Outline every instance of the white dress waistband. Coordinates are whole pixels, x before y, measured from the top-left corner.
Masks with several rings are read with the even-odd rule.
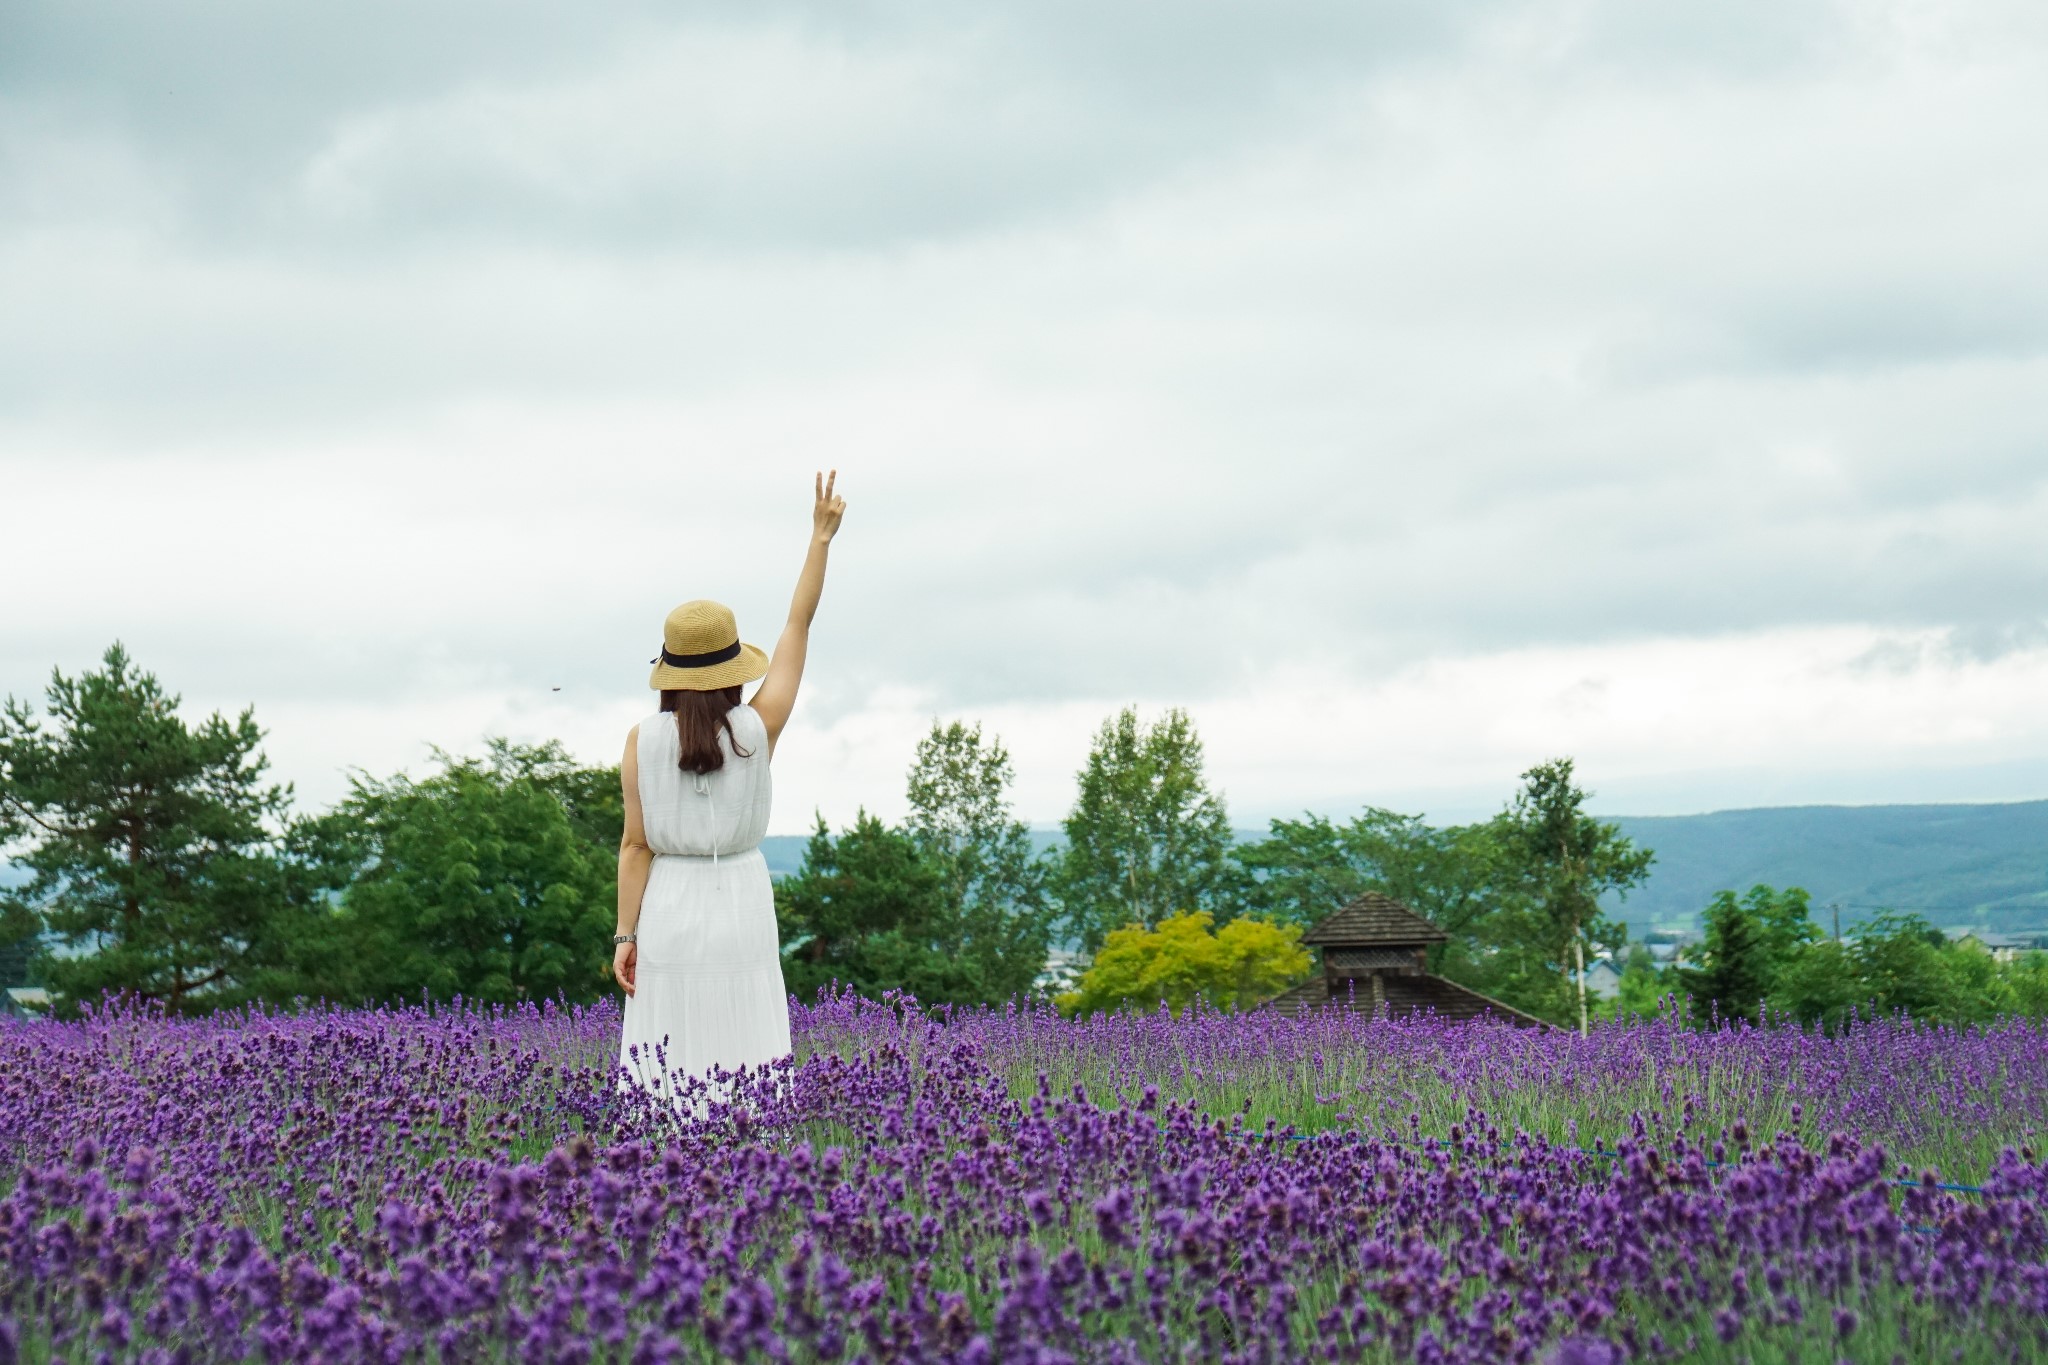
[[[691,861],[713,862],[722,858],[727,859],[761,853],[758,844],[746,848],[734,850],[720,850],[713,852],[699,854],[693,853],[675,853],[652,850],[653,856],[657,858]]]

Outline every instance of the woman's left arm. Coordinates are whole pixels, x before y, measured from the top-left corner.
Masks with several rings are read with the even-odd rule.
[[[635,934],[654,853],[647,842],[637,780],[638,725],[630,731],[620,766],[624,809],[624,826],[618,860],[617,883],[617,935]],[[614,974],[629,996],[636,992],[637,943],[615,944]]]

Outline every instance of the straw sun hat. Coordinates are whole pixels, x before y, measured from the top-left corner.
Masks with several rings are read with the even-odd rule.
[[[650,688],[710,691],[738,685],[763,677],[770,667],[767,655],[758,647],[740,642],[733,612],[721,603],[697,599],[676,607],[665,620],[662,653],[650,662],[655,665],[650,678]]]

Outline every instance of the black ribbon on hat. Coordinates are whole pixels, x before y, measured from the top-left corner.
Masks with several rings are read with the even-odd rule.
[[[678,668],[701,668],[723,663],[739,657],[742,651],[741,643],[737,640],[730,645],[719,650],[693,655],[680,655],[669,652],[664,645],[658,659],[651,659],[650,663],[659,663]]]

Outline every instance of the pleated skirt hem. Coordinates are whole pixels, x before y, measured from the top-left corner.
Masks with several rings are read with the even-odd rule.
[[[620,1047],[621,1088],[636,1087],[676,1104],[693,1079],[707,1081],[709,1098],[720,1099],[730,1087],[716,1083],[715,1072],[734,1072],[742,1066],[757,1070],[792,1054],[787,997],[779,961],[759,965],[684,967],[643,966],[637,973],[635,993],[626,1000]]]

